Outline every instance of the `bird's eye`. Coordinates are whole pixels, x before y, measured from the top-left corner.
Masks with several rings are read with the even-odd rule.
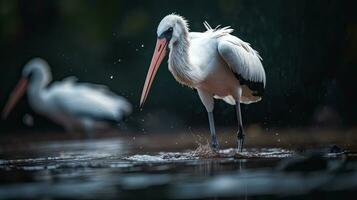
[[[161,34],[158,38],[167,38],[165,39],[170,40],[172,36],[173,32],[173,28],[171,27],[169,28]]]
[[[33,76],[33,72],[32,71],[26,75],[26,77],[28,80],[32,80],[31,79]]]

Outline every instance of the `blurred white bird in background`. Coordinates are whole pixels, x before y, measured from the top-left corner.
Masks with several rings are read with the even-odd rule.
[[[52,77],[48,63],[44,60],[40,58],[34,58],[25,65],[22,73],[22,77],[14,90],[11,94],[2,114],[2,118],[6,119],[12,109],[27,90],[29,104],[34,111],[42,115],[47,117],[56,123],[63,126],[68,132],[79,131],[89,132],[102,129],[109,128],[114,124],[118,124],[123,118],[132,112],[132,106],[126,99],[110,91],[106,86],[87,83],[78,83],[75,77],[69,77],[60,82],[55,82],[49,86]]]
[[[214,149],[218,149],[218,145],[213,116],[214,98],[221,99],[231,105],[235,105],[238,124],[238,149],[242,152],[244,139],[244,132],[241,114],[240,103],[248,104],[260,101],[264,93],[266,81],[265,71],[261,62],[261,58],[258,53],[247,43],[232,35],[233,30],[229,27],[219,28],[212,29],[210,25],[205,21],[204,25],[208,31],[202,32],[189,32],[188,23],[184,18],[178,15],[172,14],[162,19],[157,29],[157,41],[154,53],[146,79],[142,93],[140,104],[143,105],[146,99],[154,78],[159,67],[165,56],[169,51],[168,68],[178,82],[189,87],[196,89],[203,104],[208,112],[208,116],[212,141],[211,145]]]

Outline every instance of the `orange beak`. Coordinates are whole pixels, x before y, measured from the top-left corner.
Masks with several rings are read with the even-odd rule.
[[[161,64],[163,59],[166,55],[167,51],[166,49],[168,44],[168,42],[166,38],[161,38],[163,39],[158,39],[156,45],[155,49],[151,62],[150,67],[148,71],[143,89],[140,102],[140,107],[142,107],[147,97],[154,78],[160,65]]]
[[[21,78],[14,90],[12,92],[2,113],[2,119],[6,119],[8,115],[15,106],[19,99],[22,97],[26,90],[28,84],[28,80],[25,78]]]

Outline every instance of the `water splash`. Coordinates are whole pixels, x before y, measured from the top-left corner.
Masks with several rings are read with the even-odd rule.
[[[126,157],[125,160],[127,160],[139,162],[168,162],[181,161],[194,160],[199,159],[199,157],[191,152],[160,152],[156,155],[139,155],[139,154]]]
[[[205,142],[207,143],[203,143],[196,141],[196,142],[198,146],[192,153],[192,155],[202,158],[213,158],[218,156],[219,154],[219,153],[212,150],[208,141]]]

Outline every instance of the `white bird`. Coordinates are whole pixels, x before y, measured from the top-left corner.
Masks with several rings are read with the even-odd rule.
[[[27,89],[29,103],[33,110],[38,113],[49,118],[56,123],[63,126],[68,131],[82,130],[86,132],[106,128],[113,123],[118,123],[126,115],[130,114],[132,109],[130,104],[126,99],[111,92],[106,86],[87,83],[77,83],[75,77],[69,77],[60,82],[55,82],[49,86],[48,85],[52,79],[50,68],[47,62],[40,58],[34,58],[26,64],[22,72],[22,77],[15,89],[11,94],[2,114],[2,118],[5,119],[18,101],[23,95]]]
[[[142,106],[146,99],[156,73],[161,63],[169,50],[168,67],[173,76],[178,82],[191,88],[196,89],[202,102],[208,113],[211,136],[211,145],[214,150],[219,149],[216,134],[213,115],[214,103],[214,98],[218,99],[222,99],[229,104],[236,105],[236,112],[238,123],[238,149],[242,152],[244,139],[244,133],[241,112],[240,103],[248,104],[260,101],[263,95],[266,83],[265,72],[259,54],[247,43],[235,36],[230,34],[234,31],[230,27],[218,28],[212,29],[208,23],[204,21],[204,25],[207,31],[203,32],[189,32],[188,22],[181,16],[174,14],[170,14],[162,19],[157,29],[157,41],[156,46],[148,72],[142,93],[140,104]]]

